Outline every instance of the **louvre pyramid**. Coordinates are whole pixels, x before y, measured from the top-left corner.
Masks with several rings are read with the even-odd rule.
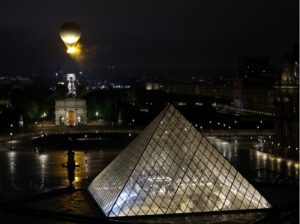
[[[142,133],[135,138],[89,185],[88,190],[97,203],[105,214],[110,217],[150,215],[220,211],[257,209],[271,208],[271,205],[266,200],[218,151],[215,147],[192,126],[172,105],[168,105],[145,129]]]

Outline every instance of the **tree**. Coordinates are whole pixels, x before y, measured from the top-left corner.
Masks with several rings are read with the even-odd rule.
[[[37,102],[38,101],[32,100],[28,102],[25,108],[25,115],[31,120],[37,120],[39,117],[39,107]]]

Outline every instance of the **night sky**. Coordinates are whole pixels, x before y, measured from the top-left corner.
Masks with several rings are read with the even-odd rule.
[[[292,51],[299,38],[299,12],[298,0],[172,0],[102,0],[1,0],[0,5],[1,50],[0,67],[0,72],[4,73],[40,71],[54,71],[59,66],[67,69],[78,68],[65,52],[65,47],[58,35],[59,27],[65,22],[70,21],[79,24],[82,30],[82,37],[80,41],[84,47],[86,57],[81,69],[100,69],[112,63],[121,70],[146,70],[150,69],[159,70],[194,70],[204,74],[233,71],[237,69],[239,55],[252,57],[261,54],[270,56],[272,64],[276,67],[287,53]]]

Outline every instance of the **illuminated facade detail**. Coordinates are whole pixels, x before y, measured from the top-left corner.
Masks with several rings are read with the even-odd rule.
[[[55,125],[65,125],[74,126],[80,124],[86,124],[87,122],[86,109],[86,101],[81,99],[71,98],[67,98],[63,100],[56,100],[55,105]]]
[[[261,194],[219,153],[217,149],[180,114],[173,106],[169,105],[146,127],[144,131],[129,144],[92,182],[87,189],[104,213],[110,217],[155,215],[202,212],[223,211],[271,208],[271,206]]]
[[[75,84],[76,78],[75,74],[67,74],[67,78],[68,86],[67,84],[68,90],[68,91],[67,95],[70,96],[76,96],[76,88]]]

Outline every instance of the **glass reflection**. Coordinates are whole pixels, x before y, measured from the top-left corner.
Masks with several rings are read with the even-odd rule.
[[[250,185],[248,181],[237,172],[223,156],[233,159],[234,147],[228,142],[214,138],[215,142],[221,153],[213,146],[171,106],[167,110],[162,112],[130,145],[126,147],[118,157],[103,171],[95,178],[88,188],[91,194],[106,215],[111,217],[122,216],[166,214],[193,212],[201,212],[223,210],[237,210],[253,208],[270,208],[269,203]],[[168,141],[169,137],[174,135],[173,141]],[[179,119],[171,119],[177,116]]]

